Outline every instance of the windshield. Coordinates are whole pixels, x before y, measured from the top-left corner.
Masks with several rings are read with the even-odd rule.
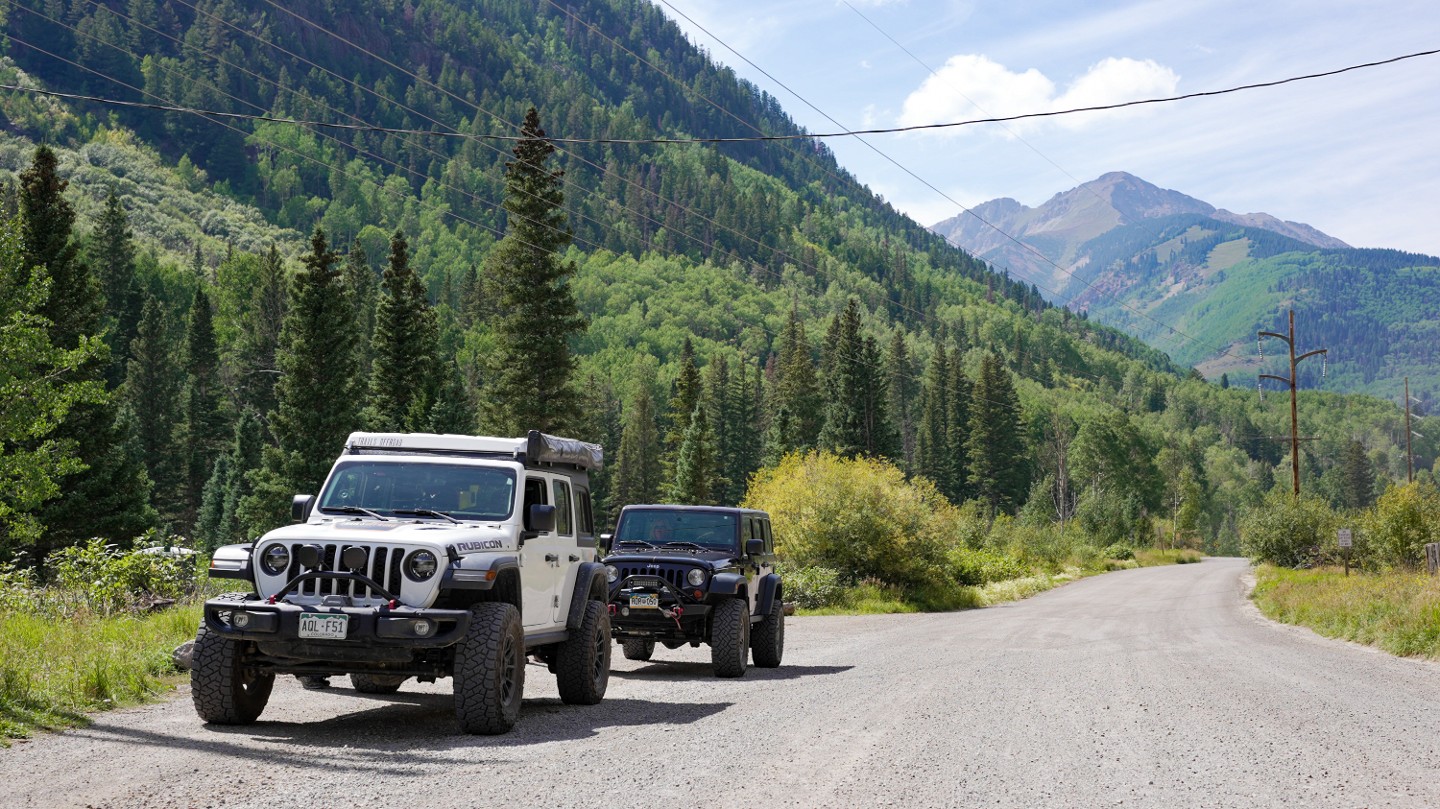
[[[345,461],[335,469],[320,497],[318,508],[322,511],[344,511],[348,509],[363,509],[385,516],[431,511],[463,520],[503,521],[511,515],[515,498],[516,475],[512,470],[504,468],[417,462],[381,462],[373,460]]]
[[[647,544],[658,547],[668,544],[684,546],[690,544],[713,550],[733,551],[736,547],[737,515],[719,512],[663,510],[630,510],[624,512],[615,537],[615,547],[627,542]]]

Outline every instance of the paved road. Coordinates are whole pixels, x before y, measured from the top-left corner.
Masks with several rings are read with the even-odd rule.
[[[99,716],[93,726],[0,750],[0,807],[191,807],[486,806],[529,807],[855,806],[1440,807],[1440,665],[1402,660],[1264,621],[1243,598],[1244,562],[1209,559],[1204,564],[1118,572],[1081,581],[1023,602],[956,614],[790,619],[785,666],[727,682],[710,678],[707,650],[660,651],[650,664],[617,659],[608,697],[599,707],[565,707],[544,668],[531,666],[520,725],[507,737],[485,738],[456,735],[447,685],[407,685],[394,697],[362,697],[347,688],[308,693],[284,678],[259,724],[244,728],[204,727],[195,719],[186,693],[171,702]]]

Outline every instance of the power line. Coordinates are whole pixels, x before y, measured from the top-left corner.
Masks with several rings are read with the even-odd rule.
[[[1084,107],[898,127],[845,130],[832,132],[771,135],[680,138],[641,138],[565,137],[549,135],[545,139],[554,144],[635,145],[754,143],[759,142],[810,140],[913,132],[1053,117],[1219,96],[1332,76],[1440,53],[1439,48],[1322,72],[1216,90]],[[184,106],[155,104],[61,92],[7,84],[0,85],[0,89],[33,93],[73,100],[165,111],[361,131],[481,141],[485,140],[518,141],[522,136],[389,127],[371,124],[351,125],[329,122],[229,112]]]

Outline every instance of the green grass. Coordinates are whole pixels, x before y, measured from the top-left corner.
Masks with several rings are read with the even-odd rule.
[[[1161,566],[1166,565],[1199,563],[1203,557],[1199,551],[1188,549],[1171,549],[1167,550],[1153,549],[1144,549],[1135,551],[1135,559],[1139,567]]]
[[[202,609],[196,605],[144,616],[45,618],[13,611],[0,612],[0,746],[8,746],[8,739],[28,737],[35,729],[57,729],[85,724],[87,712],[131,705],[151,699],[169,690],[177,675],[170,658],[173,648],[194,637]]]
[[[1440,660],[1440,577],[1408,572],[1364,574],[1353,571],[1347,578],[1340,569],[1294,570],[1263,565],[1256,570],[1257,583],[1252,598],[1265,615],[1278,621],[1307,627],[1324,636],[1344,639],[1377,647],[1395,655]]]

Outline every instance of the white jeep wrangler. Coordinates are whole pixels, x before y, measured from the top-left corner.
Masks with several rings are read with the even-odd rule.
[[[411,677],[424,681],[453,676],[456,718],[466,733],[505,733],[515,724],[521,704],[527,655],[550,665],[564,703],[593,705],[602,699],[608,684],[611,645],[606,574],[597,561],[587,471],[602,466],[600,446],[531,431],[524,439],[452,435],[352,433],[318,496],[296,495],[291,511],[298,524],[273,530],[251,544],[223,546],[214,555],[209,575],[250,581],[253,592],[226,594],[207,601],[194,647],[191,675],[193,704],[203,721],[222,724],[249,724],[263,712],[277,674],[317,677],[348,673],[357,691],[389,694]]]

